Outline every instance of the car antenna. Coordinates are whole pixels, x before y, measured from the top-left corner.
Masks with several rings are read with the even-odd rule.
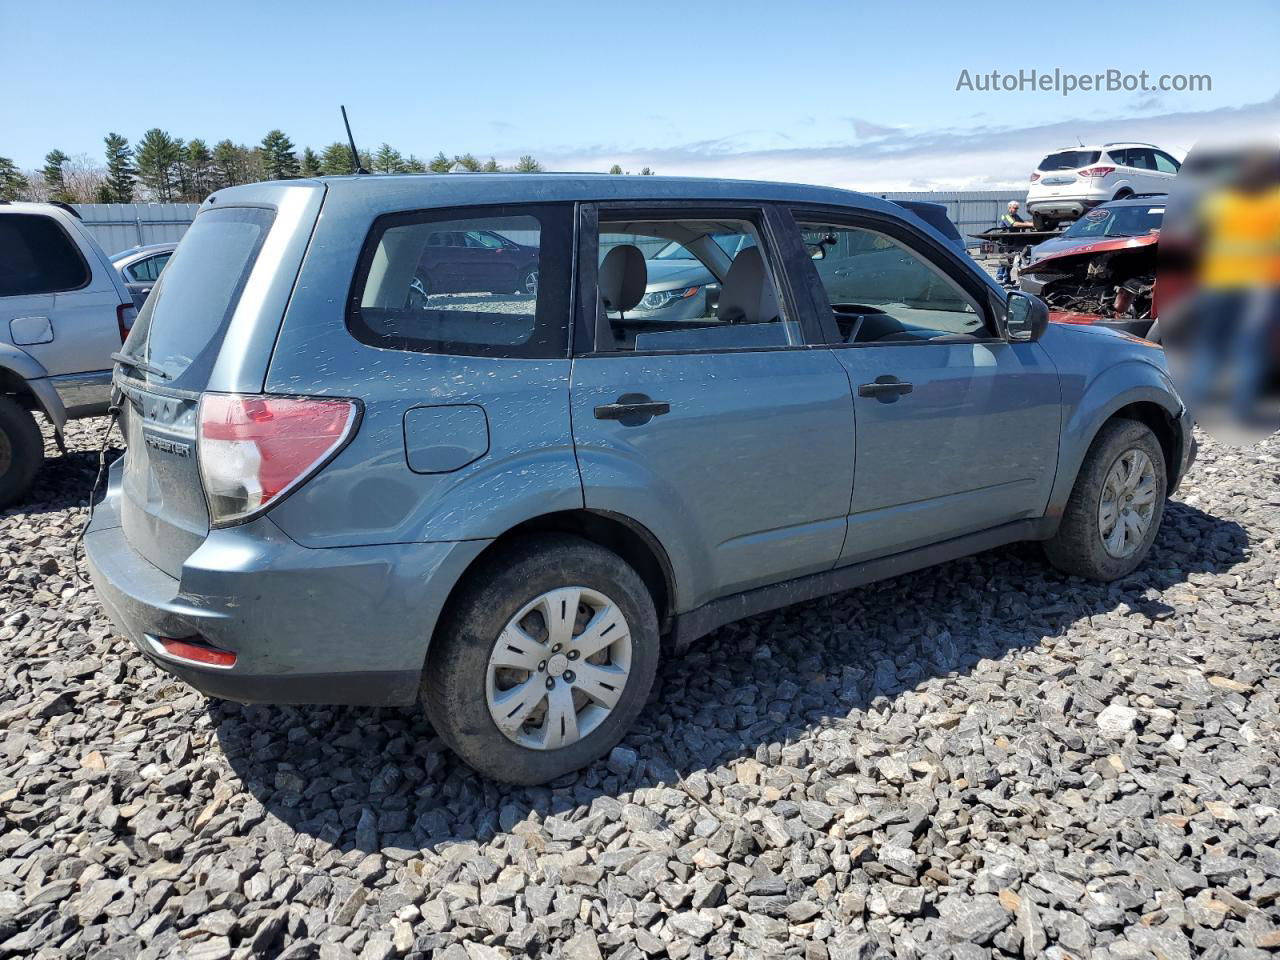
[[[1077,138],[1078,146],[1082,147],[1084,146],[1083,141],[1079,137],[1077,134]],[[344,113],[344,119],[345,117],[345,111]],[[348,131],[349,133],[349,129],[348,127]]]
[[[361,165],[359,154],[356,147],[345,108],[345,105],[340,105],[340,107],[347,135],[352,157],[355,174],[369,174],[369,171]]]

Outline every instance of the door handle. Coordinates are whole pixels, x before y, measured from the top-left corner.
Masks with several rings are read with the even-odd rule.
[[[913,390],[913,383],[905,382],[891,375],[881,375],[873,382],[860,385],[858,389],[858,395],[864,397],[874,397],[879,399],[883,402],[895,402],[899,396],[910,394]]]
[[[594,418],[601,420],[615,420],[628,426],[645,424],[654,417],[664,415],[670,412],[670,404],[662,401],[654,401],[645,394],[628,394],[621,395],[615,402],[594,407]]]

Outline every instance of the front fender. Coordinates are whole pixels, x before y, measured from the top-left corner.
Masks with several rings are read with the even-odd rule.
[[[1104,423],[1123,408],[1136,403],[1155,403],[1177,423],[1183,415],[1184,406],[1169,378],[1156,364],[1137,357],[1128,357],[1108,367],[1088,380],[1080,379],[1075,398],[1064,397],[1069,413],[1064,420],[1060,441],[1059,466],[1051,494],[1047,515],[1054,517],[1062,514],[1088,449]],[[1063,376],[1064,394],[1072,386],[1071,377]]]
[[[31,355],[10,344],[0,342],[0,368],[22,379],[34,397],[40,409],[50,421],[60,435],[67,419],[65,406],[49,379],[47,370]]]

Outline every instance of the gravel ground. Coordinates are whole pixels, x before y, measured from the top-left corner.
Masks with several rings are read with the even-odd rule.
[[[73,541],[93,463],[97,422],[72,428],[72,455],[52,458],[29,508],[0,515],[0,731],[0,956],[390,958],[799,956],[811,960],[875,957],[1276,957],[1280,944],[1280,436],[1245,451],[1206,443],[1144,569],[1111,587],[1068,580],[1046,569],[1032,545],[1005,549],[726,627],[661,672],[657,695],[634,732],[608,760],[544,789],[509,789],[482,781],[453,759],[414,710],[243,707],[204,700],[133,652],[113,634],[90,591],[74,578]]]

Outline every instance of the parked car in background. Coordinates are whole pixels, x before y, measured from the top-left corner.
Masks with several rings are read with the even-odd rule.
[[[538,283],[538,250],[492,230],[450,229],[459,225],[445,223],[427,237],[410,292],[412,304],[425,309],[430,296],[440,294],[479,293],[517,293],[531,297],[536,295]]]
[[[135,246],[119,252],[111,256],[111,261],[120,275],[131,295],[136,306],[140,309],[174,251],[178,245],[177,241]]]
[[[1031,175],[1026,207],[1037,229],[1051,229],[1060,223],[1074,220],[1103,202],[1143,193],[1167,193],[1180,167],[1180,162],[1168,153],[1152,145],[1133,142],[1119,142],[1087,147],[1068,147],[1047,155]]]
[[[1094,208],[1060,233],[1028,249],[1026,260],[1028,264],[1050,256],[1081,248],[1101,240],[1123,237],[1140,237],[1158,233],[1162,225],[1166,198],[1165,194],[1135,195],[1136,196],[1106,203]]]
[[[1052,320],[1080,324],[1103,324],[1159,342],[1157,279],[1158,253],[1166,199],[1164,195],[1149,197],[1138,196],[1097,206],[1060,235],[1035,247],[1019,275],[1019,289],[1042,297],[1050,307]]]
[[[436,732],[466,761],[492,778],[523,783],[549,782],[610,752],[645,705],[659,661],[729,621],[1018,540],[1038,540],[1060,570],[1107,581],[1130,574],[1151,550],[1166,502],[1194,455],[1190,417],[1169,379],[1162,351],[1107,329],[1050,324],[1041,300],[996,286],[948,236],[893,203],[845,191],[795,185],[652,177],[496,175],[377,176],[281,181],[220,190],[205,202],[130,333],[115,371],[127,444],[84,540],[91,576],[107,612],[144,655],[211,696],[262,702],[423,704]],[[427,295],[425,305],[405,302],[433,239],[444,231],[515,236],[538,256],[535,291]],[[636,308],[649,292],[649,263],[683,262],[671,242],[691,251],[720,286],[717,301],[696,317],[646,319]],[[437,260],[435,279],[443,289],[476,290],[476,283]],[[641,248],[673,251],[648,260]]]
[[[102,414],[109,404],[113,351],[119,350],[136,312],[127,289],[106,255],[69,205],[0,202],[0,508],[17,502],[27,494],[44,460],[44,442],[34,414],[43,414],[53,427],[59,443],[66,419]]]

